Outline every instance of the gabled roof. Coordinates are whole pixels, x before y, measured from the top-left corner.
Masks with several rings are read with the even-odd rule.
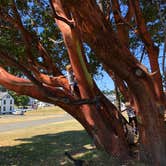
[[[1,99],[7,95],[9,95],[9,93],[7,92],[0,92],[0,99]]]

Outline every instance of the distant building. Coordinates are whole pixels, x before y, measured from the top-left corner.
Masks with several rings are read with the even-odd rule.
[[[0,114],[12,113],[10,112],[14,111],[14,100],[12,96],[7,92],[0,92]]]
[[[105,95],[109,101],[110,100],[118,109],[118,103],[117,102],[116,95],[114,93],[110,94],[112,93],[108,94],[105,94]],[[122,101],[121,103],[121,110],[124,110],[126,108],[124,103]]]
[[[38,105],[37,106],[38,100],[31,97],[29,97],[29,101],[28,106],[32,109],[37,109]]]
[[[37,109],[39,107],[44,107],[53,106],[53,104],[48,103],[40,101],[36,99],[29,97],[29,101],[28,105],[33,109]]]
[[[49,103],[38,101],[38,107],[45,107],[54,106],[54,105]]]
[[[112,103],[116,103],[116,95],[113,93],[109,93],[111,94],[105,94],[106,98],[112,102]]]

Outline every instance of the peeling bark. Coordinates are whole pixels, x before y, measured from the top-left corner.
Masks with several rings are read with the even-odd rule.
[[[160,92],[156,90],[162,88],[156,88],[156,86],[161,87],[159,82],[155,83],[150,75],[147,71],[145,67],[140,64],[134,57],[113,31],[111,26],[103,16],[97,6],[94,5],[93,2],[85,1],[79,1],[76,8],[75,4],[67,4],[73,13],[73,15],[82,37],[91,47],[98,56],[98,58],[106,67],[111,69],[117,76],[126,81],[129,87],[132,94],[133,94],[136,101],[136,106],[138,114],[141,117],[143,126],[140,133],[141,135],[141,142],[148,156],[149,160],[157,164],[159,163],[162,164],[164,163],[165,149],[165,138],[166,138],[164,133],[165,129],[164,124],[163,115],[161,115],[159,111],[159,107],[162,108],[164,104],[157,104],[158,100],[162,101],[158,97]],[[159,136],[154,140],[157,142],[162,146],[156,147],[152,142],[153,139],[151,137],[155,135]],[[152,53],[154,53],[152,56],[154,57],[156,53],[153,49]],[[95,23],[92,18],[96,18]]]
[[[116,127],[112,124],[108,124],[110,119],[114,124],[114,121],[117,125],[118,121],[118,120],[115,116],[115,114],[111,114],[105,109],[109,109],[108,108],[104,102],[104,100],[103,100],[98,102],[101,102],[94,105],[85,105],[81,106],[82,113],[84,118],[85,118],[86,122],[90,127],[86,127],[88,130],[88,134],[89,132],[92,136],[96,145],[101,147],[103,148],[109,153],[123,157],[127,155],[126,151],[128,150],[126,142],[121,138],[124,138],[122,127],[121,129]],[[93,98],[97,95],[95,91],[94,84],[90,75],[87,69],[86,64],[82,50],[81,40],[79,39],[77,30],[73,29],[62,21],[56,19],[57,24],[61,30],[68,52],[71,64],[77,80],[79,86],[81,98],[89,98],[89,99]],[[59,14],[64,15],[62,16],[66,17],[61,4],[54,1],[53,0],[53,4],[54,10],[59,11]],[[105,107],[102,105],[105,104]],[[120,135],[120,131],[122,132]],[[107,133],[106,135],[103,133]],[[119,153],[121,150],[121,154]],[[80,123],[82,123],[81,120]],[[121,144],[118,143],[121,142]],[[110,117],[113,116],[115,117]],[[115,135],[118,134],[117,136]],[[107,143],[110,142],[109,144]]]

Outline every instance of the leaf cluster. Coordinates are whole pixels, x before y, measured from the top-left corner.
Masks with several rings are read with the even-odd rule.
[[[26,1],[16,0],[15,3],[22,22],[24,27],[34,36],[35,36],[33,45],[35,45],[35,37],[39,40],[47,51],[53,62],[59,69],[60,71],[64,71],[66,66],[69,62],[67,51],[64,45],[61,33],[56,25],[50,5],[48,1],[44,0],[28,0]],[[9,22],[5,21],[0,18],[0,49],[8,52],[15,60],[20,61],[28,63],[26,53],[25,44],[21,32]],[[165,6],[164,1],[151,1],[141,0],[140,3],[144,18],[146,22],[149,31],[151,35],[153,40],[157,45],[162,45],[164,38],[164,27],[162,18],[166,17],[164,8]],[[96,58],[92,50],[85,44],[84,48],[89,65],[89,70],[93,75],[97,75],[101,71],[102,67],[100,63]],[[138,47],[142,52],[143,48],[143,45],[138,36],[135,35],[131,29],[129,32],[130,44],[130,48],[134,53],[139,52]],[[0,9],[6,14],[10,15],[14,20],[16,17],[14,14],[11,0],[5,1],[0,1]],[[43,59],[34,46],[31,51],[33,56],[40,65],[46,65]],[[15,66],[8,66],[4,60],[0,58],[0,64],[5,66],[8,71],[18,74],[20,73]],[[123,16],[125,15],[127,10],[127,0],[120,0],[120,8]],[[111,23],[114,24],[113,14],[111,11],[110,15]],[[103,9],[106,10],[107,8],[108,1],[103,1],[105,5]],[[133,28],[137,28],[132,20],[130,23],[133,27]]]
[[[28,105],[29,99],[29,97],[24,95],[19,95],[12,91],[9,91],[9,93],[14,99],[16,105],[19,106],[24,106]]]

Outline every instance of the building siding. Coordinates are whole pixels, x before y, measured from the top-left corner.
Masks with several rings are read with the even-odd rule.
[[[1,98],[0,101],[0,113],[2,114],[6,113],[10,113],[10,112],[14,111],[14,100],[12,96],[11,97],[8,93],[4,94],[6,93],[0,95]]]

